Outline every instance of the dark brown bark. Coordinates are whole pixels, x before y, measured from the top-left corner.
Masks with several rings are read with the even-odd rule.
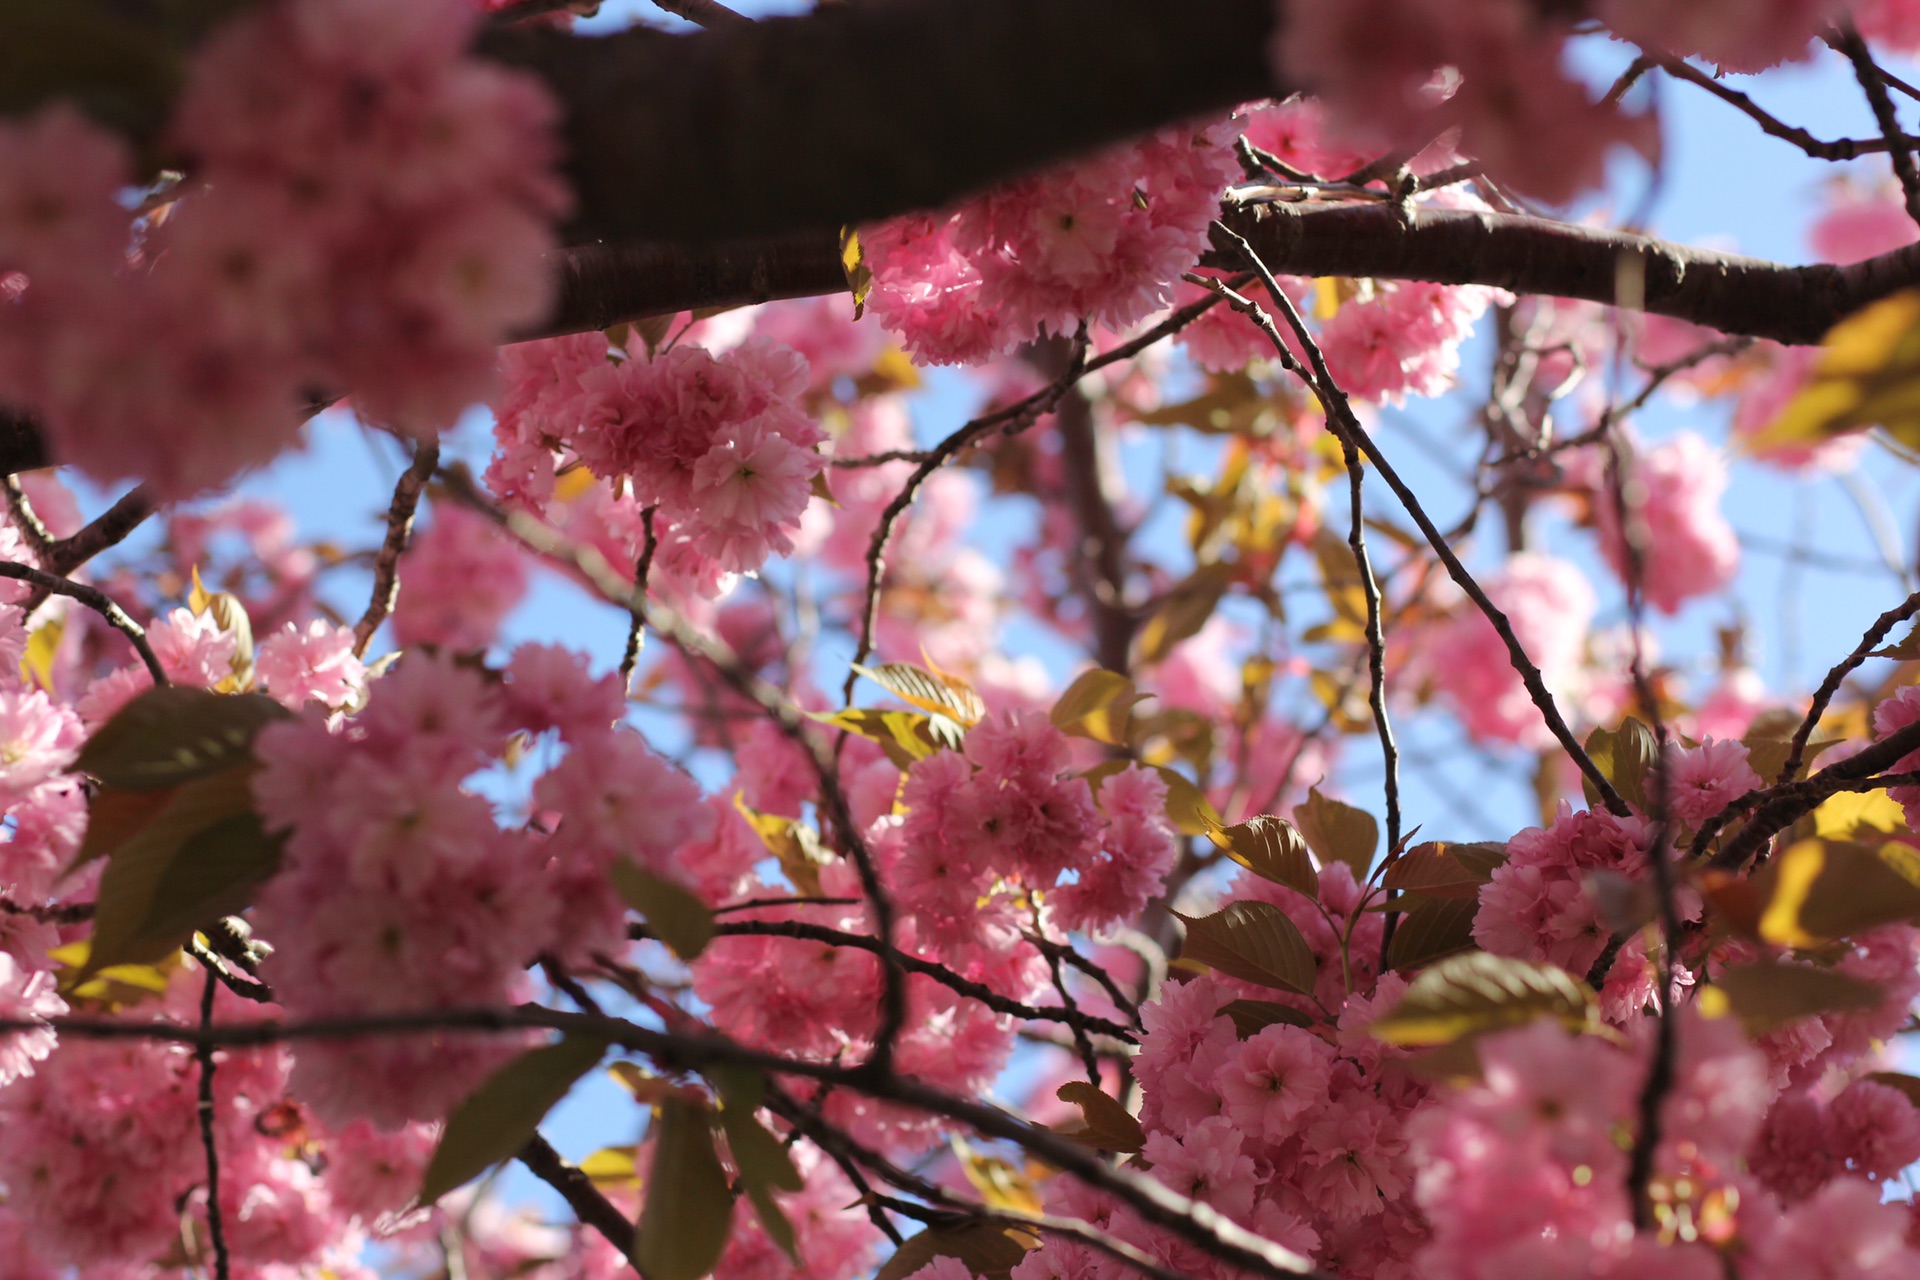
[[[1642,236],[1524,216],[1421,207],[1403,212],[1385,203],[1340,205],[1276,204],[1242,207],[1225,219],[1277,272],[1296,275],[1370,277],[1498,286],[1517,293],[1565,297],[1640,308],[1734,334],[1800,344],[1814,343],[1844,315],[1899,289],[1920,283],[1920,245],[1844,267],[1821,264],[1796,267],[1699,249]]]
[[[676,36],[641,30],[593,40],[544,30],[500,30],[483,39],[485,52],[541,74],[562,101],[576,207],[570,242],[662,240],[700,242],[823,230],[947,203],[1015,174],[1192,116],[1218,112],[1273,91],[1264,51],[1276,11],[1273,0],[895,0]]]

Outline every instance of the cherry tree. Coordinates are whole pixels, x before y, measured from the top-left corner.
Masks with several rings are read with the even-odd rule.
[[[1896,1069],[1920,987],[1920,593],[1885,497],[1920,451],[1920,181],[1900,60],[1920,52],[1920,4],[1818,0],[1461,0],[826,0],[805,16],[754,21],[712,0],[656,0],[697,31],[589,28],[587,6],[539,0],[26,0],[0,12],[0,473],[0,1270],[10,1277],[425,1277],[1121,1280],[1132,1277],[1905,1277],[1920,1268],[1920,1080]],[[1670,103],[1685,94],[1835,170],[1799,267],[1667,239],[1605,203],[1610,163],[1662,175]],[[1863,614],[1810,691],[1759,676],[1729,506],[1762,470],[1794,491],[1838,479],[1876,541]],[[294,451],[349,421],[400,460],[391,490],[324,495],[383,515],[355,546],[306,533],[250,477],[316,484]],[[1783,67],[1843,72],[1876,128],[1827,140],[1765,106]],[[526,639],[526,601],[562,589],[593,601],[576,644]],[[1523,783],[1524,816],[1448,789],[1458,760]],[[523,1169],[571,1212],[559,1221],[498,1188],[492,1169]],[[566,1155],[550,1139],[563,1101],[594,1142]]]

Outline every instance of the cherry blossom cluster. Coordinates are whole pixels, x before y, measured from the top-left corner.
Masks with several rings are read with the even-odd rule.
[[[8,1266],[23,1277],[53,1277],[74,1266],[88,1276],[142,1274],[136,1261],[199,1256],[206,1248],[206,1182],[198,1119],[199,1068],[190,1047],[151,1042],[64,1042],[33,1074],[0,1092],[0,1120],[10,1134],[0,1164],[9,1199],[0,1210],[0,1236],[9,1242]],[[292,1056],[283,1046],[218,1054],[214,1137],[223,1163],[220,1210],[236,1274],[304,1274],[326,1269],[347,1277],[370,1277],[361,1254],[370,1238],[416,1238],[427,1224],[420,1215],[405,1216],[435,1141],[432,1128],[414,1123],[386,1133],[363,1121],[326,1125],[290,1087]],[[192,1019],[198,983],[181,980],[149,1014]],[[280,1012],[224,995],[215,1005],[223,1020],[244,1021]]]
[[[650,751],[632,731],[614,729],[624,705],[617,677],[593,679],[578,654],[526,645],[500,676],[425,651],[410,656],[371,690],[364,711],[343,720],[314,705],[300,718],[262,731],[254,795],[269,829],[287,832],[284,866],[257,903],[259,927],[281,942],[262,970],[284,1007],[304,1017],[370,1009],[401,1012],[515,1000],[527,993],[525,967],[542,954],[569,961],[624,948],[626,907],[608,873],[623,858],[651,874],[676,877],[669,856],[709,825],[696,785]],[[302,1050],[294,1066],[294,1084],[323,1116],[391,1124],[439,1118],[514,1051],[511,1042],[420,1036],[323,1044]],[[533,784],[536,824],[502,827],[491,802],[465,782],[505,756],[511,733],[540,734],[556,730],[567,755]]]
[[[193,54],[169,133],[191,172],[129,215],[125,194],[136,182],[128,147],[63,104],[0,127],[0,265],[8,301],[0,338],[0,385],[9,404],[41,414],[59,455],[99,479],[146,478],[162,496],[189,495],[274,456],[290,443],[310,402],[351,392],[357,409],[373,420],[430,436],[493,387],[493,347],[546,313],[552,288],[544,257],[567,196],[552,174],[554,106],[535,80],[465,54],[478,12],[467,0],[386,6],[342,0],[286,0],[226,22]]]
[[[917,360],[931,364],[975,364],[1009,352],[1044,333],[1071,335],[1082,321],[1115,330],[1130,326],[1171,301],[1173,282],[1194,266],[1207,245],[1206,230],[1228,181],[1237,173],[1226,125],[1171,127],[1129,146],[1001,186],[952,212],[910,216],[864,230],[860,240],[875,282],[866,304]]]
[[[577,467],[614,488],[601,498],[631,513],[624,522],[631,541],[647,512],[664,576],[699,594],[713,595],[734,575],[756,571],[769,555],[787,553],[825,459],[816,448],[826,436],[797,403],[808,382],[808,363],[790,348],[763,341],[749,342],[718,355],[692,343],[651,351],[637,332],[618,350],[600,333],[509,347],[503,357],[507,386],[497,413],[498,450],[488,476],[500,495],[540,510],[554,501],[562,468]],[[631,562],[640,552],[636,544],[619,559]]]

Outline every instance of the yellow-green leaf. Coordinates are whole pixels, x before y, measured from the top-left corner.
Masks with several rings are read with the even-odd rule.
[[[1056,1091],[1057,1098],[1079,1107],[1083,1123],[1077,1128],[1059,1130],[1063,1135],[1098,1150],[1132,1153],[1144,1149],[1145,1135],[1140,1123],[1122,1104],[1089,1081],[1077,1080],[1062,1084]]]
[[[1012,1270],[1038,1242],[1036,1238],[1018,1230],[987,1223],[977,1223],[950,1227],[930,1227],[905,1241],[878,1270],[874,1280],[904,1280],[939,1257],[954,1257],[982,1280],[1007,1280]]]
[[[1310,788],[1308,800],[1294,807],[1294,821],[1309,846],[1323,862],[1342,862],[1352,870],[1356,882],[1364,882],[1371,867],[1379,839],[1378,824],[1372,815],[1345,803],[1322,796],[1317,786]]]
[[[1595,729],[1584,744],[1587,753],[1623,798],[1643,812],[1650,808],[1647,787],[1658,753],[1657,740],[1651,730],[1636,718],[1627,717],[1617,730]],[[1590,807],[1598,807],[1600,799],[1590,780],[1583,778],[1582,784]]]
[[[426,1171],[417,1202],[429,1205],[447,1192],[471,1180],[492,1165],[512,1157],[532,1138],[545,1115],[606,1052],[609,1043],[595,1037],[570,1037],[533,1050],[500,1068],[451,1114]]]
[[[1597,1010],[1594,993],[1583,981],[1551,965],[1471,951],[1445,958],[1416,976],[1396,1006],[1369,1028],[1376,1037],[1398,1045],[1437,1045],[1466,1036],[1524,1024],[1541,1017],[1551,1017],[1574,1029],[1589,1025]]]
[[[713,1269],[725,1247],[731,1224],[734,1199],[718,1157],[704,1110],[681,1096],[665,1099],[655,1122],[655,1147],[646,1182],[645,1200],[636,1234],[636,1259],[647,1280],[699,1280]]]
[[[916,762],[940,750],[957,748],[962,740],[957,722],[946,716],[931,716],[924,713],[874,708],[849,708],[833,713],[810,713],[815,720],[858,735],[876,743],[896,767],[905,772]]]
[[[1874,1008],[1884,1000],[1886,994],[1876,985],[1837,971],[1798,964],[1763,961],[1730,968],[1719,975],[1714,984],[1726,996],[1730,1009],[1752,1034],[1760,1034],[1788,1023],[1831,1012]]]
[[[578,1168],[599,1187],[630,1187],[638,1184],[639,1179],[636,1164],[636,1146],[624,1145],[602,1148],[593,1152],[579,1162]]]
[[[1299,930],[1280,908],[1257,900],[1229,903],[1222,911],[1200,919],[1173,912],[1187,927],[1180,958],[1203,964],[1229,976],[1260,985],[1312,996],[1317,970],[1315,956]]]
[[[984,717],[986,710],[984,702],[968,681],[947,673],[936,673],[909,663],[890,663],[871,668],[854,663],[853,669],[913,706],[932,715],[947,717],[964,727],[971,727]]]
[[[1423,901],[1414,906],[1398,923],[1387,953],[1388,968],[1397,971],[1412,970],[1472,947],[1474,943],[1472,928],[1479,904],[1469,897]]]
[[[1794,947],[1811,947],[1867,928],[1920,916],[1920,884],[1916,884],[1916,853],[1906,846],[1892,843],[1873,849],[1850,843],[1809,839],[1795,843],[1771,860],[1756,879],[1762,904],[1756,931],[1767,942]]]
[[[1083,673],[1072,682],[1055,703],[1050,713],[1051,722],[1064,732],[1110,745],[1123,746],[1128,742],[1132,708],[1143,697],[1128,677],[1105,669],[1096,668]]]
[[[1834,794],[1823,801],[1814,812],[1815,835],[1824,839],[1851,840],[1870,840],[1905,830],[1907,826],[1903,808],[1882,791]]]
[[[823,845],[817,832],[808,824],[796,819],[757,811],[745,804],[744,793],[736,791],[733,806],[757,833],[764,844],[780,863],[783,874],[800,894],[811,897],[823,896],[819,878],[821,869],[832,861],[833,856]]]
[[[1839,322],[1826,336],[1811,376],[1776,419],[1748,443],[1752,449],[1816,442],[1855,428],[1881,424],[1898,439],[1910,444],[1920,439],[1920,291],[1904,290],[1882,299]]]
[[[247,759],[254,736],[265,725],[292,715],[272,699],[256,694],[222,695],[209,690],[182,686],[165,686],[144,691],[122,708],[82,747],[74,767],[112,786],[134,789],[170,786],[207,776]]]
[[[1271,815],[1261,815],[1230,827],[1216,828],[1208,833],[1214,844],[1235,862],[1262,878],[1294,889],[1311,899],[1317,899],[1319,883],[1305,840],[1291,822]]]
[[[652,932],[683,961],[690,961],[702,953],[714,935],[714,921],[710,909],[689,890],[673,882],[643,870],[629,860],[620,859],[609,870],[610,879],[623,901],[644,916]]]
[[[50,616],[30,633],[21,661],[20,668],[22,678],[49,692],[53,692],[52,669],[65,629],[62,618]]]
[[[844,275],[855,305],[855,321],[861,319],[864,313],[864,304],[872,289],[873,279],[871,268],[865,263],[863,250],[857,229],[851,225],[845,225],[840,230],[840,260]]]

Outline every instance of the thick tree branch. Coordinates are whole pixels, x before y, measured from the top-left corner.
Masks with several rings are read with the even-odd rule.
[[[1545,218],[1415,206],[1409,216],[1386,204],[1249,204],[1228,210],[1224,222],[1249,241],[1277,274],[1415,280],[1505,288],[1513,292],[1618,304],[1623,262],[1633,264],[1641,278],[1645,310],[1733,334],[1795,344],[1815,344],[1838,319],[1899,289],[1920,285],[1920,245],[1852,264],[1791,266]],[[777,238],[702,246],[662,243],[568,250],[561,264],[561,299],[553,316],[528,337],[582,331],[674,311],[840,292],[847,288],[834,236],[801,232]],[[1215,252],[1207,264],[1237,269],[1238,261]]]
[[[1920,245],[1845,266],[1822,264],[1796,267],[1693,248],[1649,237],[1533,217],[1416,206],[1407,214],[1387,204],[1325,206],[1266,204],[1241,206],[1223,219],[1277,274],[1370,277],[1495,286],[1521,294],[1548,295],[1620,305],[1623,282],[1637,279],[1645,310],[1727,332],[1795,344],[1814,344],[1843,316],[1892,292],[1920,283]],[[1237,268],[1241,262],[1229,251],[1214,251],[1206,264]]]
[[[673,36],[642,30],[593,39],[538,28],[488,32],[482,51],[540,74],[563,103],[569,178],[577,195],[571,242],[673,240],[698,242],[815,231],[945,204],[1018,173],[1275,91],[1264,54],[1276,8],[1269,0],[915,0],[826,8],[809,15]]]

